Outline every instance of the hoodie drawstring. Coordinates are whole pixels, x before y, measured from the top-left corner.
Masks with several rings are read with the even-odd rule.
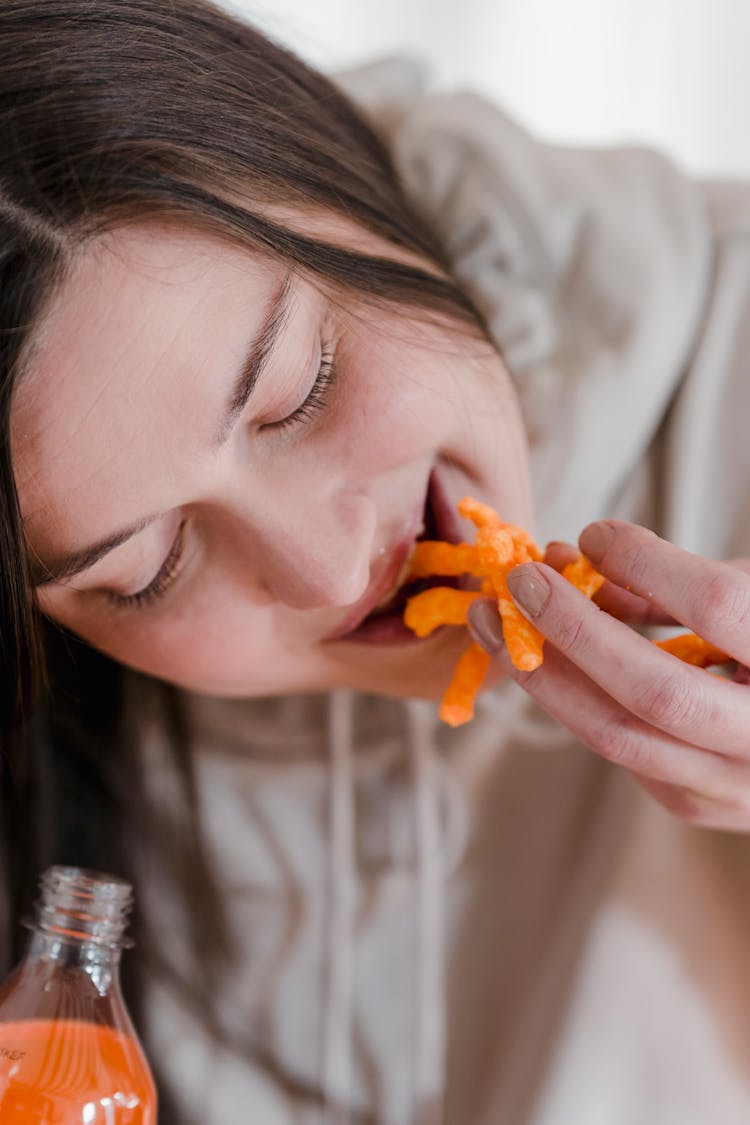
[[[355,895],[353,741],[351,692],[342,690],[331,693],[329,720],[331,764],[329,798],[329,864],[330,938],[327,948],[327,978],[323,1074],[323,1087],[327,1125],[347,1125],[349,1118],[348,1107],[350,1103],[353,996],[353,955]]]
[[[427,703],[411,702],[406,705],[408,748],[413,770],[416,853],[416,940],[414,957],[416,986],[415,1021],[416,1025],[413,1125],[441,1125],[444,1087],[445,1017],[443,930],[444,924],[440,818],[435,753],[432,740],[434,725],[433,707]],[[329,719],[330,746],[329,827],[329,940],[327,945],[323,1079],[326,1125],[349,1125],[352,1083],[353,980],[354,918],[356,905],[355,810],[353,744],[353,693],[342,690],[331,693]]]
[[[441,1125],[443,1104],[445,1033],[444,958],[444,909],[442,875],[440,815],[435,755],[432,738],[434,726],[434,708],[429,704],[413,702],[408,707],[409,739],[414,770],[417,861],[417,945],[416,950],[417,1008],[417,1040],[415,1086],[415,1125]]]

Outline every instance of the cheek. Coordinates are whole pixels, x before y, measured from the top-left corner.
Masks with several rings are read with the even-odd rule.
[[[273,626],[270,613],[263,610],[252,611],[252,621],[238,620],[236,605],[231,623],[222,613],[179,615],[164,622],[139,625],[136,621],[114,624],[99,619],[67,623],[83,639],[124,665],[191,690],[219,694],[264,694],[292,681],[297,674],[298,657],[286,651]]]
[[[431,452],[446,439],[455,425],[456,409],[455,394],[451,393],[453,382],[447,376],[439,356],[409,353],[407,349],[387,345],[377,350],[370,344],[354,355],[348,363],[348,376],[330,432],[339,448],[343,440],[350,455],[361,471],[376,473],[384,468],[418,459],[426,452]]]
[[[346,440],[350,461],[359,471],[375,475],[393,468],[430,459],[437,454],[463,470],[464,480],[455,482],[457,491],[475,486],[481,488],[484,495],[521,523],[531,521],[530,483],[528,477],[528,451],[517,402],[510,379],[497,353],[457,354],[455,340],[442,352],[436,347],[417,348],[397,347],[387,337],[382,347],[377,348],[370,342],[351,358],[351,377],[342,396],[343,405],[331,433],[336,446]]]
[[[227,696],[275,694],[280,691],[317,690],[325,659],[312,643],[309,634],[277,604],[256,605],[229,584],[212,584],[210,588],[163,607],[163,612],[137,611],[122,614],[104,607],[76,605],[61,597],[53,608],[47,601],[42,610],[88,643],[128,667],[198,692]]]

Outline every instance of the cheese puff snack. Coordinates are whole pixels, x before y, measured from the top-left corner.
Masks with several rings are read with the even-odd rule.
[[[523,671],[535,670],[543,661],[543,636],[519,610],[508,591],[506,579],[512,569],[528,561],[543,561],[543,553],[523,528],[504,522],[491,507],[467,496],[458,505],[459,514],[473,522],[477,529],[475,544],[421,541],[415,545],[409,579],[438,575],[454,577],[466,574],[481,580],[478,592],[437,586],[424,591],[407,600],[404,623],[422,638],[442,625],[463,625],[467,623],[469,606],[480,596],[496,597],[508,654],[514,666]],[[461,655],[440,707],[440,718],[452,726],[463,724],[473,717],[475,700],[488,669],[490,658],[479,645],[473,644]],[[682,660],[703,667],[727,662],[732,658],[693,634],[685,634],[655,644]],[[605,580],[583,555],[563,568],[562,575],[588,597],[593,597]]]
[[[694,634],[683,634],[661,641],[654,641],[656,645],[685,662],[703,668],[728,662],[733,658],[713,645]]]

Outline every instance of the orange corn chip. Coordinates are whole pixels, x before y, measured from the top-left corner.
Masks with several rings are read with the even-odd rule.
[[[476,538],[477,551],[483,568],[487,574],[494,593],[498,600],[498,608],[502,619],[504,640],[512,663],[521,670],[532,671],[542,663],[543,636],[524,616],[514,602],[508,590],[506,579],[510,570],[529,559],[526,547],[514,539],[507,527],[493,526],[485,522],[478,530]]]
[[[495,588],[504,588],[504,575],[517,564],[518,549],[510,531],[498,525],[493,526],[488,524],[480,527],[477,532],[476,539],[476,550],[483,573],[487,575]]]
[[[417,544],[412,560],[410,577],[473,575],[481,580],[480,592],[434,587],[408,599],[403,621],[420,637],[426,637],[442,624],[466,625],[469,606],[480,596],[496,598],[502,623],[504,640],[512,663],[522,671],[532,671],[543,662],[543,634],[530,623],[514,602],[507,587],[507,574],[515,567],[529,561],[543,561],[544,556],[527,531],[515,525],[504,522],[491,507],[470,497],[465,497],[458,505],[459,514],[477,526],[476,545],[423,541]],[[440,718],[455,727],[473,718],[475,699],[487,672],[491,657],[479,646],[473,643],[459,659],[440,708]],[[702,667],[729,662],[733,658],[694,634],[684,634],[654,644],[683,661]],[[606,579],[581,555],[563,569],[562,575],[587,597],[592,598]]]
[[[694,634],[683,634],[661,641],[653,642],[659,647],[685,662],[701,667],[726,663],[733,659],[721,650]]]
[[[501,522],[497,512],[487,505],[470,497],[465,497],[459,502],[458,507],[459,514],[464,518],[469,519],[474,522],[477,527],[497,525]]]
[[[409,577],[416,579],[435,575],[446,576],[458,576],[464,574],[478,574],[479,561],[476,547],[466,543],[452,544],[440,541],[425,540],[417,542],[411,561]]]
[[[530,561],[543,561],[543,553],[537,546],[528,532],[519,526],[502,521],[494,510],[487,505],[466,496],[458,505],[459,514],[475,523],[477,528],[490,527],[498,527],[510,532],[514,542],[526,548]]]
[[[524,616],[513,600],[509,597],[497,600],[503,627],[503,635],[511,662],[521,671],[533,671],[543,663],[543,648],[544,636]]]
[[[433,587],[418,594],[408,600],[404,616],[404,623],[420,637],[426,637],[441,625],[465,625],[467,621],[467,614],[470,604],[480,596],[479,592],[458,590],[447,587]]]
[[[451,726],[458,726],[473,719],[475,700],[486,674],[490,661],[489,655],[478,644],[472,644],[459,658],[451,681],[444,695],[439,712],[439,717]]]
[[[572,583],[587,597],[591,598],[601,587],[605,581],[604,576],[597,572],[584,556],[580,555],[577,560],[566,565],[562,571],[562,576]]]

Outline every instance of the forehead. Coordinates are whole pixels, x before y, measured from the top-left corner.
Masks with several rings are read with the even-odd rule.
[[[206,446],[208,426],[215,426],[222,389],[216,379],[240,368],[248,342],[283,271],[263,258],[213,238],[190,232],[160,228],[120,231],[93,245],[74,265],[50,305],[36,337],[27,368],[15,391],[11,420],[13,463],[27,532],[37,552],[64,548],[58,536],[72,526],[78,541],[91,529],[99,533],[111,525],[110,502],[113,495],[147,515],[139,501],[145,490],[158,511],[160,487],[167,489],[175,452]]]

